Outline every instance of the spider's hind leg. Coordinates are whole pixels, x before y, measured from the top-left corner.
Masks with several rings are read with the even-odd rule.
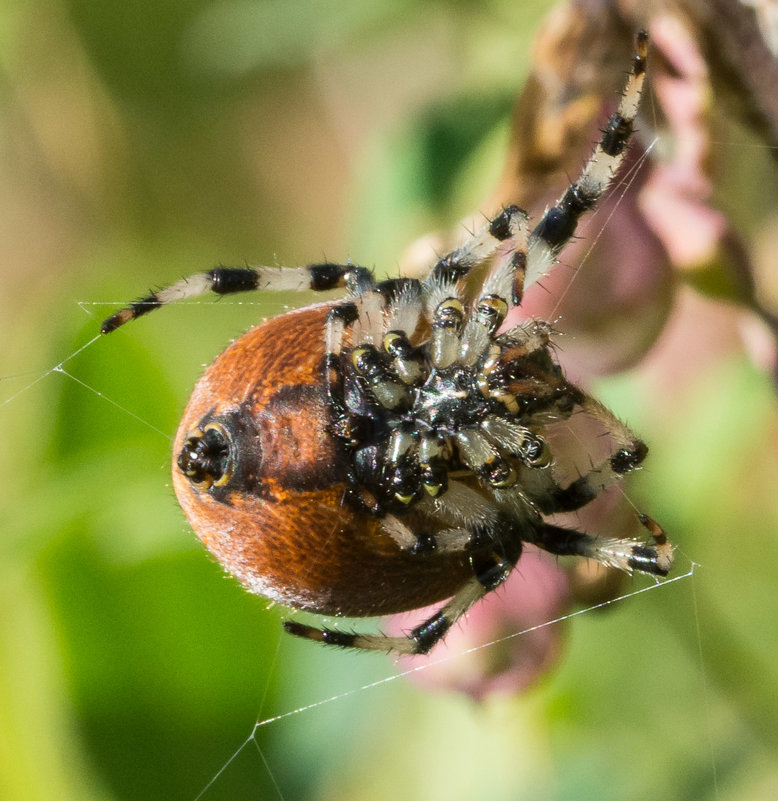
[[[639,514],[638,519],[652,537],[652,542],[648,543],[639,540],[596,537],[574,530],[548,524],[544,524],[536,527],[535,544],[556,555],[576,555],[590,558],[605,565],[617,568],[629,573],[636,571],[663,577],[669,573],[674,559],[673,548],[663,528],[651,518],[644,514]]]
[[[288,633],[325,644],[348,648],[412,655],[426,654],[439,642],[471,606],[492,590],[504,582],[514,567],[514,561],[492,553],[473,561],[474,574],[441,609],[403,636],[392,636],[381,634],[362,634],[315,627],[295,621],[284,621],[284,628]]]
[[[285,621],[283,625],[286,631],[297,636],[325,644],[348,648],[413,655],[426,654],[438,643],[473,604],[498,587],[508,578],[520,556],[522,530],[519,524],[503,516],[499,542],[493,542],[491,547],[478,549],[471,554],[470,561],[473,574],[444,606],[404,636],[392,636],[381,634],[362,634],[315,627],[295,621]],[[420,558],[435,558],[431,555],[420,555]]]

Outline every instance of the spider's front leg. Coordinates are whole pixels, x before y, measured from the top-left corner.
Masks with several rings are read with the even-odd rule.
[[[648,33],[640,30],[636,38],[636,48],[631,72],[625,86],[617,111],[611,116],[602,132],[601,138],[577,181],[571,184],[555,205],[546,212],[532,233],[529,242],[526,286],[532,284],[548,271],[564,246],[574,234],[579,219],[586,212],[592,209],[608,187],[622,163],[632,134],[644,84],[648,45]]]
[[[321,263],[296,268],[259,266],[255,267],[219,267],[192,275],[136,301],[107,318],[101,325],[101,334],[110,333],[130,321],[168,304],[212,292],[218,295],[234,294],[253,291],[302,291],[306,290],[323,291],[344,287],[355,293],[373,284],[372,273],[362,266]]]
[[[553,481],[532,501],[543,515],[574,511],[585,506],[604,490],[622,479],[626,474],[640,468],[649,451],[644,442],[640,439],[606,407],[574,386],[569,385],[577,403],[584,413],[600,423],[616,446],[616,450],[565,487],[559,486]],[[554,554],[584,556],[628,572],[635,570],[658,576],[666,576],[673,564],[673,547],[662,527],[646,514],[638,513],[638,520],[649,533],[653,541],[649,544],[631,539],[593,537],[580,532],[544,523],[533,526],[534,543]]]

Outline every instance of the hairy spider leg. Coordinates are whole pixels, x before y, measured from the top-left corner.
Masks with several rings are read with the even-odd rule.
[[[423,497],[417,502],[416,509],[431,519],[444,524],[444,528],[432,532],[424,530],[414,531],[399,516],[387,515],[381,520],[384,533],[392,537],[401,549],[420,555],[429,555],[439,553],[470,553],[483,548],[504,548],[505,531],[515,531],[512,525],[504,531],[505,514],[481,494],[460,481],[452,480],[446,493],[436,498]],[[518,521],[522,515],[513,515]]]
[[[638,540],[596,537],[574,530],[545,523],[536,528],[534,543],[551,553],[559,555],[574,555],[590,558],[604,565],[617,568],[629,573],[635,570],[661,577],[667,576],[673,564],[673,548],[664,531],[653,519],[640,512],[637,519],[651,534],[654,543],[650,545]]]
[[[506,547],[478,550],[471,555],[470,560],[473,574],[443,607],[403,636],[390,636],[382,634],[363,634],[316,627],[294,621],[284,621],[285,631],[300,637],[335,646],[411,655],[428,653],[473,604],[495,589],[508,578],[521,554],[521,533],[510,531],[518,525],[508,515],[501,515],[500,524]]]
[[[550,472],[533,471],[535,477],[546,476],[545,481],[538,481],[530,499],[526,493],[515,493],[492,486],[493,495],[504,506],[510,504],[516,509],[521,504],[527,507],[517,513],[532,516],[532,508],[542,515],[574,511],[586,505],[602,492],[642,465],[648,453],[648,448],[629,428],[601,403],[572,384],[566,383],[566,390],[582,412],[600,423],[616,446],[615,452],[597,463],[565,487],[558,486]],[[661,527],[645,514],[638,513],[639,522],[652,534],[654,545],[631,539],[599,538],[575,531],[532,521],[529,530],[536,532],[535,537],[525,536],[527,540],[557,555],[576,554],[630,572],[635,570],[661,576],[667,575],[673,563],[673,548]],[[521,431],[512,432],[499,418],[488,419],[481,425],[487,435],[496,435],[500,445],[513,441],[521,448]],[[552,378],[548,376],[547,385],[552,386]]]
[[[469,237],[462,245],[445,255],[437,261],[424,281],[425,291],[437,284],[450,284],[466,278],[474,268],[484,263],[504,241],[520,239],[522,224],[526,224],[526,212],[514,205],[505,208],[497,215]]]
[[[290,620],[284,622],[285,631],[296,636],[333,646],[411,655],[426,654],[442,639],[456,622],[478,601],[506,581],[515,566],[521,553],[521,538],[527,538],[523,531],[513,535],[507,532],[506,541],[517,546],[510,554],[493,550],[478,551],[471,556],[473,575],[442,608],[403,636],[390,636],[382,634],[364,634],[316,627]],[[648,546],[639,541],[599,538],[545,523],[537,527],[534,542],[553,554],[583,556],[595,559],[601,563],[627,571],[638,570],[660,576],[666,576],[672,565],[672,548],[663,529],[647,515],[641,514],[638,520],[653,536],[654,546]],[[502,524],[516,526],[515,522],[506,516]]]
[[[581,215],[591,209],[609,186],[624,158],[633,129],[643,89],[646,67],[648,36],[647,31],[640,31],[636,38],[636,49],[631,70],[617,110],[609,119],[602,132],[602,136],[577,181],[568,187],[555,206],[547,210],[530,236],[527,257],[527,272],[525,286],[533,284],[553,266],[561,250],[573,235]]]
[[[364,287],[373,285],[372,273],[366,268],[354,265],[344,265],[326,262],[299,267],[217,267],[207,271],[194,274],[138,300],[110,316],[101,324],[101,333],[107,334],[130,321],[168,304],[212,292],[218,295],[224,295],[255,291],[302,291],[306,290],[323,291],[345,287],[353,294],[359,293]]]

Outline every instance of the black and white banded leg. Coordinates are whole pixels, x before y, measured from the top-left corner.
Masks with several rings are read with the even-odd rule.
[[[505,208],[473,234],[460,246],[438,260],[423,283],[426,290],[435,285],[455,283],[468,277],[471,270],[485,262],[497,249],[503,243],[509,240],[520,240],[522,236],[522,229],[526,227],[527,213],[515,205]]]
[[[578,531],[549,524],[536,526],[534,543],[548,552],[558,555],[572,555],[590,558],[604,565],[617,568],[628,573],[635,571],[661,577],[666,576],[671,569],[674,559],[673,548],[661,526],[647,515],[641,513],[637,516],[639,521],[652,537],[649,543],[637,540],[602,537],[595,537]]]
[[[471,366],[483,352],[510,308],[519,302],[523,291],[525,254],[528,231],[526,213],[517,206],[508,206],[474,234],[461,246],[439,260],[422,284],[424,306],[431,329],[429,348],[433,367],[443,370],[456,362]],[[458,285],[467,277],[472,269],[484,263],[502,243],[513,240],[514,253],[507,267],[503,265],[489,277],[471,315],[466,315],[463,295]]]
[[[107,334],[130,321],[168,304],[212,292],[218,295],[234,294],[255,291],[323,291],[345,287],[352,294],[359,294],[367,286],[374,284],[371,271],[361,266],[321,263],[300,267],[219,267],[187,277],[134,302],[107,318],[101,326],[101,333]]]
[[[413,655],[428,653],[466,612],[474,604],[505,581],[513,570],[521,552],[521,544],[517,533],[509,532],[505,539],[512,549],[509,553],[497,548],[475,552],[470,559],[473,575],[442,608],[403,636],[390,636],[382,634],[363,634],[316,627],[295,621],[284,621],[285,631],[300,637],[339,647]]]
[[[611,455],[592,465],[575,480],[565,487],[558,487],[548,492],[548,508],[541,508],[544,513],[574,511],[584,506],[606,489],[621,480],[627,474],[640,468],[648,454],[648,447],[620,420],[611,411],[594,399],[579,390],[581,396],[580,403],[583,412],[601,424],[616,447]]]
[[[520,514],[510,518],[481,493],[457,480],[452,480],[446,493],[435,498],[422,496],[415,507],[416,511],[426,515],[430,521],[430,529],[419,531],[407,525],[401,516],[387,515],[381,520],[383,533],[392,537],[400,548],[411,553],[425,555],[458,552],[473,552],[484,549],[502,547],[506,531],[519,533],[516,521],[526,518],[526,508]],[[446,527],[440,528],[442,522]]]
[[[570,186],[554,206],[547,210],[530,236],[527,257],[527,273],[525,286],[531,285],[549,270],[564,246],[574,234],[579,218],[593,207],[609,186],[624,158],[633,129],[643,89],[647,57],[648,35],[646,31],[640,31],[636,39],[636,48],[631,71],[625,86],[617,111],[610,117],[603,130],[601,139],[577,181]]]

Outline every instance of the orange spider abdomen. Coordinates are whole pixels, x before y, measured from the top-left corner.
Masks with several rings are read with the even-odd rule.
[[[403,550],[381,528],[381,519],[352,505],[348,497],[348,457],[340,440],[331,434],[331,416],[324,381],[324,326],[331,304],[320,304],[278,316],[250,330],[227,348],[205,372],[188,403],[175,440],[173,473],[176,495],[197,535],[223,566],[253,592],[294,607],[327,614],[358,616],[387,614],[417,608],[452,595],[469,574],[468,560],[462,554],[421,559]],[[182,455],[191,441],[209,428],[219,428],[229,442],[234,467],[216,482],[196,481],[182,469]]]

